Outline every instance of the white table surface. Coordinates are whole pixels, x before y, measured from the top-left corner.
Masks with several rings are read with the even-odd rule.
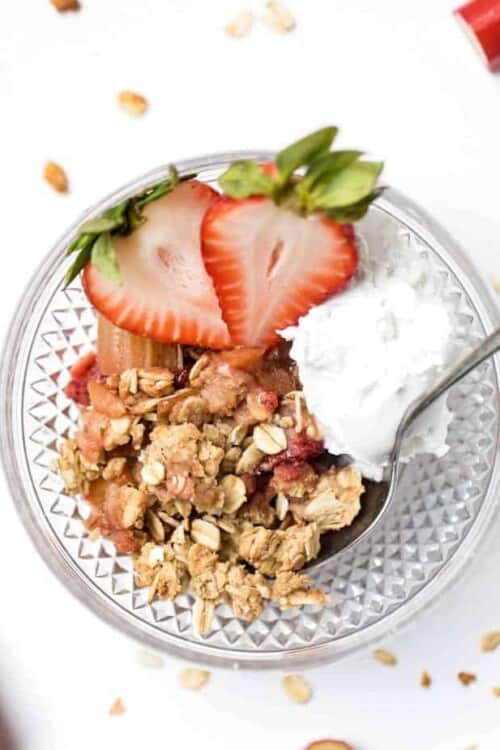
[[[220,150],[280,146],[325,123],[342,125],[344,144],[360,146],[387,160],[387,179],[432,211],[463,244],[488,277],[500,276],[500,78],[487,73],[451,17],[452,0],[288,0],[299,22],[295,33],[281,37],[260,26],[245,40],[230,40],[220,29],[241,6],[263,7],[259,0],[83,0],[81,14],[57,15],[47,0],[0,0],[0,163],[1,249],[0,298],[2,335],[31,273],[64,227],[90,202],[137,174],[168,160]],[[137,645],[98,621],[64,590],[40,561],[18,520],[2,476],[0,490],[1,513],[0,706],[16,741],[1,750],[76,750],[147,747],[216,750],[221,748],[299,750],[309,741],[324,735],[349,739],[358,750],[421,750],[461,735],[451,747],[463,750],[467,736],[500,724],[500,701],[491,696],[491,685],[500,685],[500,653],[479,654],[480,633],[500,626],[500,546],[493,540],[476,558],[464,581],[412,626],[386,643],[400,657],[397,668],[383,668],[368,653],[307,673],[316,693],[307,707],[294,706],[282,695],[279,673],[213,672],[209,685],[199,694],[184,692],[175,684],[180,662],[167,658],[163,670],[147,670],[136,663]],[[139,90],[152,101],[148,116],[134,121],[117,109],[114,95],[124,87]],[[72,190],[68,196],[56,196],[39,178],[46,159],[60,161],[68,170]],[[478,684],[464,689],[454,676],[460,669],[478,673]],[[117,695],[126,702],[127,713],[116,719],[106,713]],[[429,669],[435,681],[429,692],[417,686],[421,669]]]

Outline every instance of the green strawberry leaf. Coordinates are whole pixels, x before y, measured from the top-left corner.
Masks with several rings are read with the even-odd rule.
[[[169,177],[165,180],[147,191],[143,195],[138,197],[135,201],[138,208],[141,209],[148,204],[157,200],[172,191],[179,182],[179,176],[174,166],[170,164],[169,169]]]
[[[144,207],[172,191],[180,181],[176,168],[171,165],[169,169],[169,176],[164,181],[148,189],[138,196],[125,200],[105,211],[101,217],[89,220],[81,226],[78,236],[67,248],[66,254],[78,253],[76,259],[66,274],[65,281],[66,287],[79,273],[90,259],[106,277],[116,283],[120,281],[119,267],[115,252],[112,246],[111,236],[119,235],[124,236],[129,235],[145,222],[146,218],[143,214]],[[182,177],[182,181],[196,177],[195,173]]]
[[[80,232],[83,234],[99,234],[103,232],[110,231],[119,226],[121,222],[120,218],[107,217],[104,215],[100,218],[94,219],[84,223],[80,228]]]
[[[104,276],[115,284],[119,284],[121,280],[120,272],[110,233],[104,231],[96,240],[93,246],[91,254],[91,262],[100,272]]]
[[[64,279],[65,288],[76,278],[87,263],[90,260],[93,242],[80,251],[66,273]]]
[[[384,187],[379,187],[372,191],[364,198],[356,203],[346,207],[327,210],[326,213],[328,217],[340,223],[350,223],[360,220],[366,214],[371,203],[377,199],[384,191]]]
[[[380,162],[357,161],[350,164],[343,169],[332,173],[327,173],[317,181],[309,196],[309,205],[312,209],[321,210],[344,208],[357,203],[367,197],[371,193],[382,170],[384,164]]]
[[[243,199],[255,195],[273,195],[275,188],[275,181],[263,171],[261,165],[254,161],[249,160],[247,161],[241,160],[232,163],[228,169],[219,177],[219,184],[225,194],[236,199]]]
[[[313,133],[294,143],[278,153],[276,158],[276,162],[280,175],[280,180],[282,184],[286,183],[291,176],[299,167],[310,164],[313,159],[321,154],[328,152],[333,141],[339,130],[335,127],[326,127]]]
[[[91,247],[95,239],[95,235],[83,234],[79,234],[75,240],[69,245],[65,252],[65,255],[70,255],[76,252],[80,252],[84,250],[89,246]]]
[[[335,151],[320,155],[313,160],[309,166],[304,176],[296,183],[295,190],[306,207],[309,203],[309,194],[316,184],[321,179],[325,179],[327,175],[332,175],[340,171],[345,168],[350,164],[358,160],[362,153],[361,151],[353,150],[345,150],[343,151]]]

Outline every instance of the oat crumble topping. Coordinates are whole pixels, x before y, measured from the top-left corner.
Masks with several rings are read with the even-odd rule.
[[[83,494],[92,509],[86,524],[90,533],[110,537],[119,552],[133,555],[136,585],[149,587],[149,602],[157,597],[172,599],[189,590],[195,597],[193,623],[200,635],[209,632],[216,604],[227,603],[238,617],[250,621],[257,618],[268,601],[274,601],[283,609],[308,605],[324,606],[329,599],[324,592],[311,587],[307,576],[298,571],[319,555],[322,533],[348,526],[359,512],[363,487],[360,474],[351,467],[337,468],[332,460],[314,463],[325,454],[317,426],[288,366],[274,362],[274,370],[249,371],[227,364],[224,353],[203,352],[192,364],[187,382],[179,385],[176,370],[158,367],[132,369],[88,384],[90,405],[82,409],[82,428],[59,447],[58,469],[69,495]],[[261,383],[292,384],[292,390],[267,390]]]

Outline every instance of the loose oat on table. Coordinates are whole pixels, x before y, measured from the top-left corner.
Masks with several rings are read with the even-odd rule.
[[[457,674],[458,679],[464,686],[468,686],[473,683],[477,681],[477,677],[474,673],[470,673],[462,671]]]
[[[157,652],[145,649],[140,649],[137,653],[137,660],[140,666],[147,668],[154,669],[158,669],[163,668],[165,663],[163,657]]]
[[[181,687],[192,690],[197,690],[204,686],[208,681],[210,677],[210,672],[206,670],[202,670],[197,668],[185,668],[180,671],[178,675],[178,680]]]
[[[270,0],[265,3],[265,9],[262,16],[262,20],[266,26],[279,33],[286,33],[292,31],[296,26],[296,22],[294,17],[290,10],[279,0]]]
[[[494,697],[500,698],[500,686],[494,686],[492,689],[492,693]]]
[[[492,631],[483,635],[480,642],[480,648],[482,652],[488,652],[496,649],[500,644],[500,631]]]
[[[380,663],[387,666],[393,666],[397,664],[397,659],[395,655],[391,652],[385,649],[378,649],[373,652],[373,657]]]
[[[61,165],[53,161],[47,161],[43,169],[43,178],[56,192],[63,193],[68,192],[69,186],[67,175]]]
[[[124,704],[121,698],[117,698],[112,704],[109,710],[109,714],[112,716],[119,716],[125,713],[126,709]]]
[[[144,96],[136,92],[128,90],[124,90],[119,93],[117,97],[118,103],[121,109],[128,114],[134,116],[140,116],[144,114],[148,107],[148,101]]]
[[[421,687],[425,688],[429,688],[432,684],[432,679],[429,673],[425,670],[421,673],[420,679],[420,683]]]
[[[492,283],[494,291],[500,294],[500,278],[497,278],[493,279]]]
[[[76,11],[80,9],[80,5],[79,0],[50,0],[52,5],[60,12],[71,11]]]
[[[224,29],[227,35],[234,38],[241,38],[249,34],[252,28],[254,21],[254,13],[249,9],[243,9],[231,20],[226,25]]]
[[[300,675],[287,675],[282,678],[282,686],[285,693],[289,699],[296,703],[303,704],[308,703],[312,696],[312,690],[306,679]]]

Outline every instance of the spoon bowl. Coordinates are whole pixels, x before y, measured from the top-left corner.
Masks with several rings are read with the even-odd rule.
[[[500,328],[497,328],[468,354],[449,366],[435,383],[408,407],[401,420],[397,430],[388,465],[385,469],[385,479],[380,482],[364,481],[365,487],[361,510],[350,526],[337,531],[332,531],[322,536],[320,554],[307,568],[312,569],[326,562],[335,554],[361,541],[378,523],[396,495],[401,465],[400,455],[404,440],[411,426],[429,406],[442,396],[452,387],[486,359],[500,350]]]

